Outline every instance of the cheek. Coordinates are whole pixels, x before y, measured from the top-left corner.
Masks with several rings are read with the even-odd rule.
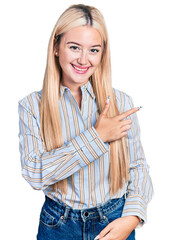
[[[70,63],[73,58],[72,54],[70,54],[67,50],[61,49],[63,50],[59,50],[59,62],[62,67],[63,64],[63,66]]]
[[[61,55],[61,57],[59,54],[59,63],[63,71],[66,71],[67,67],[68,66],[70,61],[69,60],[65,55]]]
[[[101,61],[101,57],[100,56],[92,60],[92,64],[94,67],[98,67]]]

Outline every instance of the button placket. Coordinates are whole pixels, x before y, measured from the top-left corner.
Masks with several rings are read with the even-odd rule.
[[[86,100],[86,89],[85,88],[80,91],[82,91],[82,95],[81,108],[81,116],[83,117],[84,110],[83,112],[84,108],[84,103]]]
[[[84,127],[85,131],[86,130],[86,126],[84,122],[83,115],[82,117],[83,109],[83,91],[82,94],[81,109],[80,111],[80,109],[77,102],[76,101],[72,94],[68,91],[67,90],[68,99],[70,96],[77,108],[83,123]]]

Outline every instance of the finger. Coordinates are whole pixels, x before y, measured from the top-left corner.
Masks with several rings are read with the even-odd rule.
[[[117,140],[121,139],[123,137],[127,136],[128,134],[126,131],[125,132],[121,132],[117,138],[115,139]]]
[[[120,138],[127,136],[128,134],[126,131],[121,133],[119,138],[117,139],[122,139]]]
[[[129,130],[131,127],[131,125],[126,125],[122,127],[121,130],[123,132]]]
[[[99,240],[109,240],[110,238],[110,233],[107,234],[107,235],[102,238],[99,238]]]
[[[139,108],[137,107],[135,108],[133,108],[123,113],[116,117],[119,119],[120,120],[121,120],[125,118],[138,111]]]
[[[99,234],[99,239],[101,239],[103,237],[112,229],[111,224],[108,224]]]
[[[121,128],[126,125],[132,124],[132,120],[130,119],[126,119],[128,120],[122,120],[121,123]]]
[[[107,113],[109,109],[110,104],[110,100],[111,99],[107,100],[103,110],[101,114],[101,116],[106,116]]]

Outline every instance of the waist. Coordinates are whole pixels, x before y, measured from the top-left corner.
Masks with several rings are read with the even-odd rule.
[[[111,199],[106,202],[99,205],[95,207],[84,209],[74,209],[66,204],[60,200],[55,201],[50,198],[46,196],[45,197],[45,205],[49,206],[52,210],[52,211],[56,212],[61,215],[63,215],[67,214],[69,218],[72,218],[76,220],[81,220],[84,218],[86,219],[91,218],[95,218],[99,217],[101,211],[105,216],[109,212],[113,210],[116,210],[114,209],[119,207],[117,206],[125,202],[125,197],[124,195],[120,198]]]
[[[90,191],[88,182],[86,188],[85,185],[81,188],[77,188],[79,184],[78,183],[72,187],[70,180],[68,183],[68,189],[67,193],[64,197],[59,190],[57,193],[53,191],[52,190],[51,186],[50,186],[44,190],[44,194],[55,201],[56,202],[62,202],[74,209],[78,210],[84,209],[93,208],[101,204],[101,203],[105,203],[111,199],[121,198],[123,195],[127,193],[127,187],[125,183],[122,188],[117,193],[112,196],[110,196],[109,190],[109,186],[106,181],[106,183],[104,186],[99,184],[95,184],[93,189]]]

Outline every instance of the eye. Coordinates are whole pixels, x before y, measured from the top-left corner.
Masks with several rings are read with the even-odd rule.
[[[79,50],[79,47],[75,46],[70,46],[70,49],[75,50],[73,51]]]
[[[97,49],[91,49],[91,51],[90,49],[91,53],[97,53],[101,50]]]

